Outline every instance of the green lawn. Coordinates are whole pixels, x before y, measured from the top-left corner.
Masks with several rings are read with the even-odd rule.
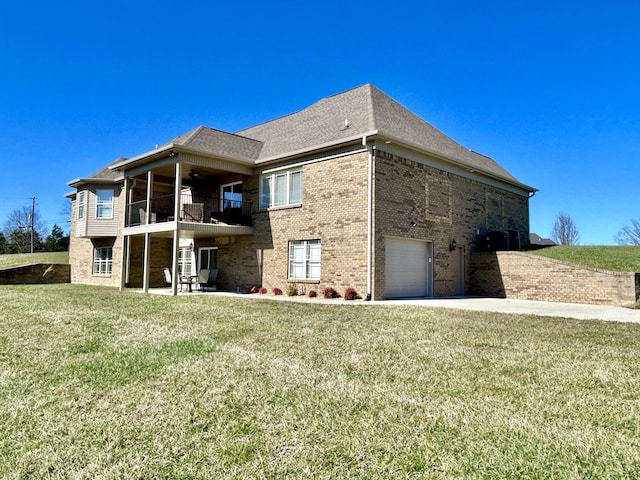
[[[640,246],[555,246],[538,250],[527,252],[546,257],[613,271],[628,272],[640,272]]]
[[[640,325],[464,312],[387,305],[298,303],[245,296],[158,296],[76,285],[0,286],[0,477],[8,479],[249,478],[386,478],[561,479],[640,478]]]
[[[46,253],[22,254],[10,254],[0,255],[0,269],[10,268],[15,267],[32,264],[46,263],[67,264],[69,263],[69,256],[68,252],[44,252]]]

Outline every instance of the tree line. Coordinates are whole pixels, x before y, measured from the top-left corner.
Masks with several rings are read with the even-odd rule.
[[[38,252],[44,252],[67,251],[69,247],[69,235],[64,233],[63,229],[57,224],[53,226],[48,233],[46,225],[42,220],[37,210],[30,207],[22,207],[24,208],[14,210],[9,216],[0,235],[0,254],[8,254]]]

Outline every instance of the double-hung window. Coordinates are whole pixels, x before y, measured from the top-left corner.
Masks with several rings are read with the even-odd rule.
[[[112,253],[112,247],[95,247],[94,250],[93,275],[101,275],[108,276],[112,274],[112,266],[113,262]]]
[[[274,172],[261,176],[260,189],[260,208],[265,209],[270,207],[274,207],[300,204],[302,201],[302,169],[300,167],[292,169]]]
[[[320,280],[321,252],[321,245],[320,240],[302,240],[300,241],[291,241],[289,244],[289,279],[298,280]]]
[[[110,189],[97,189],[96,192],[97,201],[96,202],[96,218],[106,218],[110,219],[113,218],[113,198],[114,192]]]
[[[80,191],[78,192],[77,201],[77,215],[78,219],[84,219],[85,215],[86,201],[86,191]]]

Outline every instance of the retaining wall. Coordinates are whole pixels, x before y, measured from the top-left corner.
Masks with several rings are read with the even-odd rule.
[[[640,298],[640,273],[616,272],[587,267],[521,252],[499,252],[475,253],[471,254],[471,294],[477,295],[506,298],[590,304],[626,306],[631,307],[635,306]]]
[[[29,265],[0,270],[0,284],[38,284],[61,283],[70,283],[70,264],[33,264]]]

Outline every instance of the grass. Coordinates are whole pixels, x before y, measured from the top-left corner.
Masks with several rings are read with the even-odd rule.
[[[555,259],[607,270],[623,272],[640,272],[640,246],[555,246],[528,252],[542,256]]]
[[[69,264],[69,256],[68,252],[43,252],[45,253],[23,254],[8,254],[0,255],[0,269],[12,268],[26,265],[43,263],[44,264]]]
[[[0,290],[0,477],[10,479],[37,478],[119,479],[136,478],[474,478],[552,478],[640,478],[640,325],[379,305],[329,305],[268,300],[250,296],[154,296],[79,285],[1,286]]]

